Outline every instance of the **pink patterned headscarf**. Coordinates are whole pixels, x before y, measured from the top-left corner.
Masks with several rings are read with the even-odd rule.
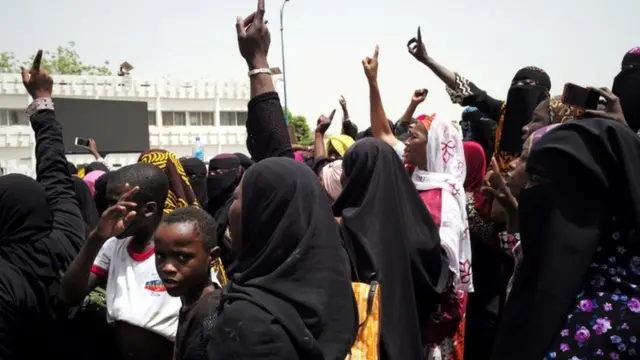
[[[342,159],[336,160],[324,166],[321,171],[321,176],[324,188],[330,196],[334,201],[338,198],[342,190],[341,177],[343,172]]]
[[[450,261],[449,267],[455,274],[456,289],[466,292],[473,292],[470,237],[468,227],[466,204],[466,194],[464,188],[464,182],[466,178],[466,163],[463,145],[462,134],[452,122],[441,118],[434,117],[431,121],[428,132],[427,149],[427,171],[416,169],[412,175],[412,181],[419,192],[435,189],[440,189],[442,194],[441,211],[441,217],[448,220],[442,222],[440,229],[441,244]]]
[[[84,176],[83,180],[87,185],[89,189],[92,196],[94,196],[95,192],[95,183],[101,176],[105,174],[105,172],[100,170],[94,170]]]

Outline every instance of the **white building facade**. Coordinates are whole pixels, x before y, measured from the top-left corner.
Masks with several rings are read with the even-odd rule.
[[[220,153],[245,152],[247,107],[250,96],[248,83],[218,82],[206,80],[188,81],[163,80],[149,81],[132,77],[54,75],[53,97],[62,98],[78,98],[135,101],[146,101],[148,105],[147,119],[139,119],[149,123],[150,146],[174,152],[178,157],[191,155],[195,139],[198,135],[205,148],[205,160]],[[25,90],[19,74],[0,74],[0,166],[4,173],[21,173],[35,176],[34,135],[24,112],[31,99]],[[106,162],[113,167],[135,163],[140,154],[113,154],[106,157]],[[89,163],[94,159],[89,155],[68,155],[69,161],[76,164]]]

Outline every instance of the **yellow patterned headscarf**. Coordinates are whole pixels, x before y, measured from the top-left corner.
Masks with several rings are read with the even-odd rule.
[[[564,104],[561,100],[561,96],[555,96],[550,99],[550,124],[561,124],[570,121],[572,121],[584,115],[585,110],[575,106],[569,105]]]
[[[142,154],[138,160],[139,163],[147,163],[155,165],[162,169],[168,177],[170,186],[164,208],[164,213],[169,213],[178,208],[193,206],[199,207],[197,200],[189,182],[188,178],[180,162],[177,158],[174,153],[159,149],[150,149]]]
[[[327,153],[329,149],[333,149],[342,157],[349,147],[355,143],[354,139],[347,135],[342,134],[340,135],[335,135],[330,137],[327,141]]]

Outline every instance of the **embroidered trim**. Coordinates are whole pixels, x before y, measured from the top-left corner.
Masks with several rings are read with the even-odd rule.
[[[455,83],[456,85],[454,90],[447,86],[445,89],[450,97],[452,103],[457,104],[461,104],[464,98],[473,95],[470,85],[470,81],[457,73],[453,73],[455,74]]]
[[[54,111],[54,104],[51,98],[37,98],[28,106],[25,112],[29,118],[38,112],[44,110],[49,110]]]
[[[512,234],[511,234],[506,231],[501,231],[499,234],[500,245],[501,249],[505,250],[512,251],[520,241],[520,234],[519,232]]]

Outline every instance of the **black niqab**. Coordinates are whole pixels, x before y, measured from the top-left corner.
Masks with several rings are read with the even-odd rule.
[[[94,199],[87,184],[81,179],[77,177],[71,177],[74,184],[74,190],[75,198],[78,203],[79,209],[86,226],[86,235],[88,236],[91,231],[96,227],[100,218]]]
[[[631,129],[637,132],[640,130],[640,100],[640,53],[635,47],[622,58],[621,70],[614,80],[612,88],[612,92],[618,97],[627,123]]]
[[[248,156],[242,153],[234,153],[234,154],[239,160],[242,167],[246,170],[252,165],[254,164],[254,161]]]
[[[348,352],[355,336],[357,324],[357,312],[350,281],[348,256],[342,247],[337,224],[326,204],[324,192],[312,171],[306,166],[288,158],[268,158],[252,166],[244,176],[242,184],[242,247],[237,260],[229,271],[230,282],[223,294],[217,327],[222,332],[216,332],[218,344],[211,348],[217,358],[248,358],[253,354],[261,354],[261,359],[276,359],[282,348],[295,348],[299,359],[343,359]],[[270,313],[275,319],[275,323],[245,323],[227,320],[238,315],[225,313],[225,309],[231,312],[237,302],[253,304],[245,315],[251,320],[253,313]],[[284,329],[287,335],[286,343],[261,343],[257,346],[252,331],[240,330],[241,325],[244,329],[269,328]]]
[[[16,174],[10,174],[0,177],[0,214],[2,214],[2,221],[0,221],[0,246],[18,243],[24,244],[33,243],[46,237],[50,233],[53,222],[53,217],[47,202],[47,195],[43,187],[36,181],[28,176]]]
[[[510,162],[519,156],[524,142],[522,138],[522,128],[531,121],[533,112],[538,104],[549,97],[549,91],[551,87],[551,82],[549,76],[541,69],[534,67],[525,67],[517,72],[512,81],[513,85],[510,88],[507,95],[504,117],[498,125],[496,136],[495,152],[498,152],[498,162],[502,170],[505,170]],[[526,83],[527,80],[536,82],[534,84]],[[524,84],[515,84],[524,81]]]
[[[200,159],[192,157],[181,158],[180,161],[186,174],[189,178],[189,182],[193,190],[201,208],[206,209],[208,200],[206,179],[207,181],[207,171],[206,164]]]
[[[639,230],[640,224],[640,140],[630,128],[614,121],[602,119],[582,119],[555,127],[537,141],[530,153],[527,163],[527,172],[547,178],[550,182],[537,185],[522,191],[519,201],[521,239],[524,256],[503,314],[495,344],[492,359],[541,359],[559,331],[579,292],[598,245],[610,240],[610,229],[612,217],[625,230]]]
[[[442,258],[438,229],[410,179],[404,170],[400,158],[390,146],[378,139],[366,138],[359,141],[348,150],[343,158],[344,174],[346,181],[340,196],[333,205],[334,216],[342,217],[347,238],[355,252],[355,260],[359,278],[366,281],[373,272],[380,283],[381,295],[381,358],[389,360],[422,359],[425,344],[427,319],[439,299],[437,295],[443,291],[448,277],[448,262]]]
[[[212,216],[216,214],[229,200],[232,196],[233,192],[240,181],[242,171],[242,167],[239,158],[232,154],[221,154],[210,160],[209,165],[209,174],[207,178],[207,192],[208,196],[207,209]]]

